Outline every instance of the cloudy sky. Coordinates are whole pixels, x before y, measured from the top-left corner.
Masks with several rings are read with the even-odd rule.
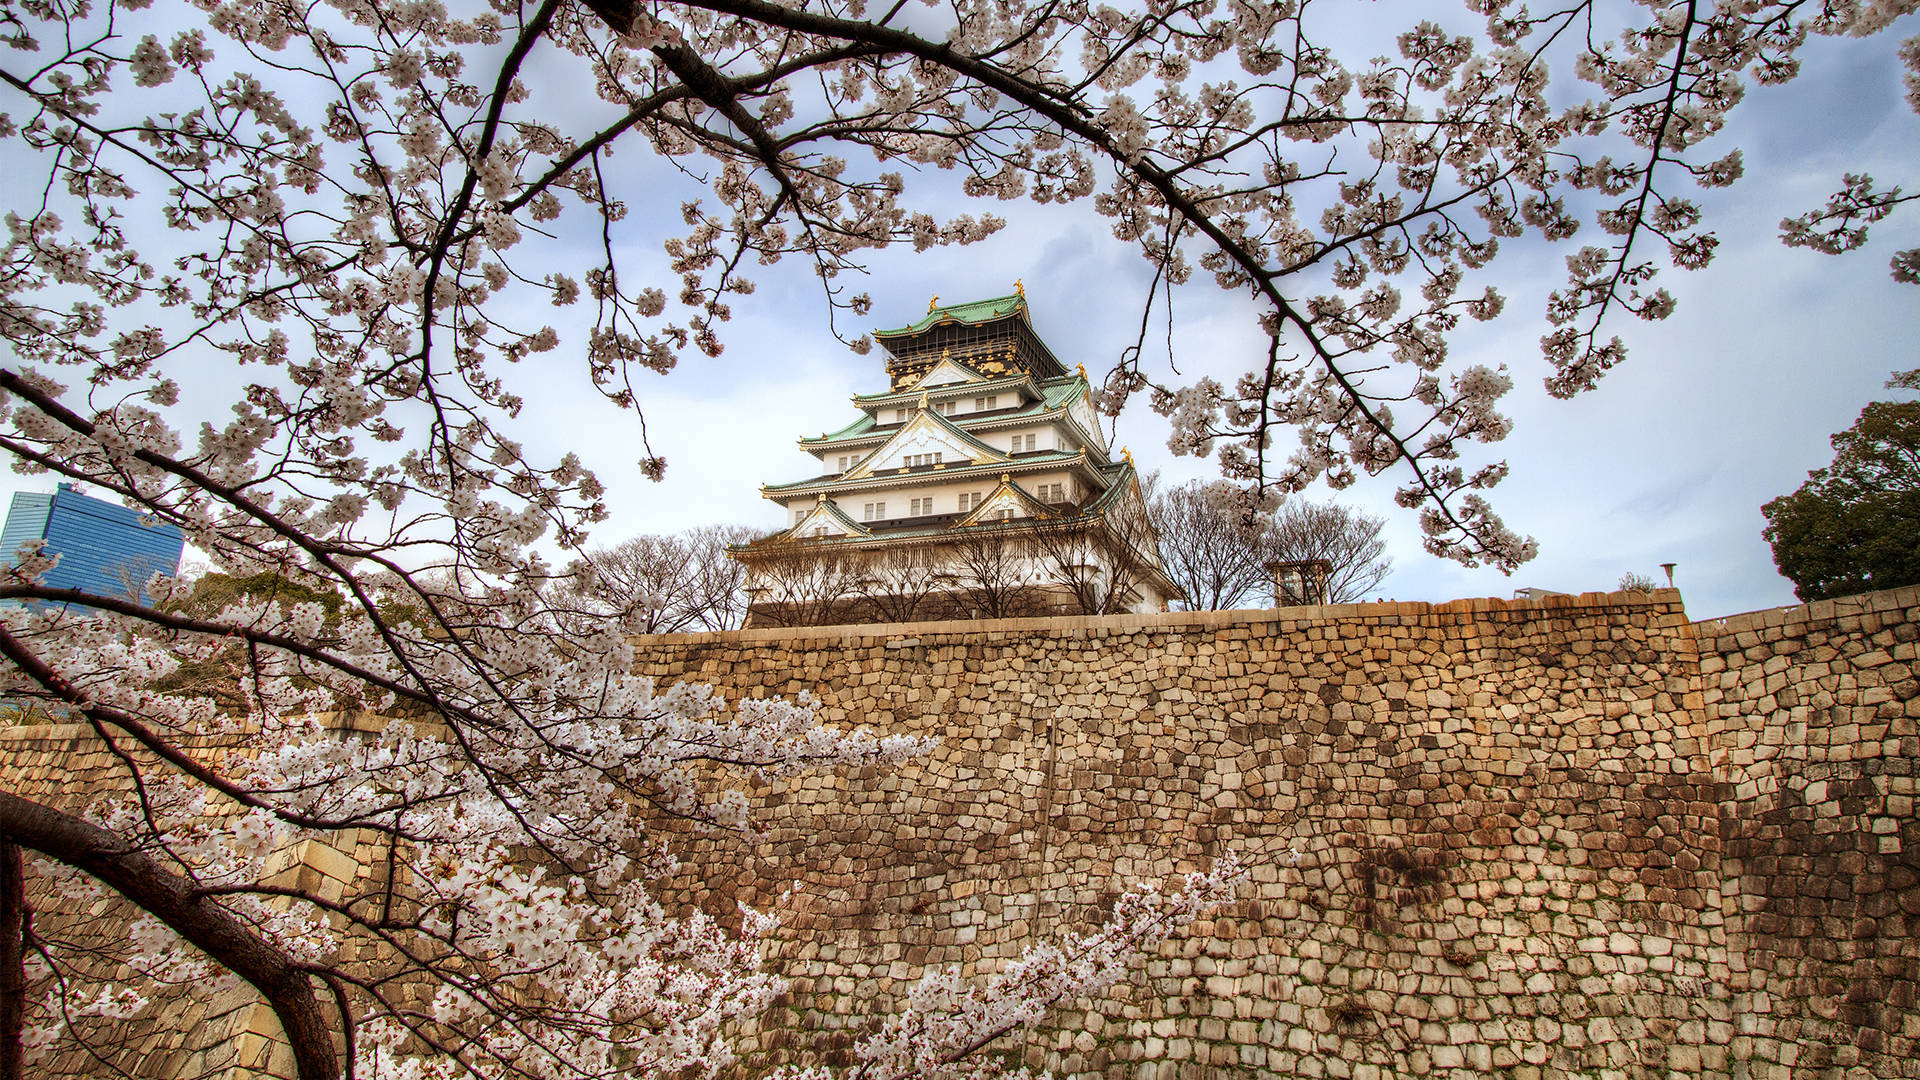
[[[1433,559],[1421,552],[1412,515],[1392,505],[1393,472],[1338,495],[1341,500],[1386,518],[1395,568],[1380,596],[1433,601],[1510,593],[1523,585],[1570,591],[1610,588],[1626,570],[1652,575],[1672,561],[1691,614],[1705,618],[1793,602],[1791,586],[1773,571],[1759,508],[1830,459],[1829,435],[1847,426],[1893,370],[1920,366],[1920,289],[1891,282],[1886,261],[1895,249],[1920,245],[1920,212],[1879,224],[1870,248],[1837,259],[1780,246],[1778,221],[1822,204],[1845,171],[1870,171],[1882,185],[1920,182],[1920,123],[1907,107],[1892,46],[1920,29],[1920,16],[1871,43],[1820,41],[1806,49],[1804,75],[1785,87],[1754,90],[1718,143],[1745,148],[1746,179],[1702,199],[1723,243],[1707,271],[1663,277],[1681,303],[1665,323],[1614,322],[1632,354],[1597,390],[1568,403],[1546,397],[1538,348],[1545,295],[1562,277],[1567,247],[1508,242],[1495,281],[1509,298],[1505,317],[1455,338],[1456,361],[1509,365],[1517,386],[1504,402],[1516,430],[1495,452],[1513,466],[1493,500],[1511,528],[1539,540],[1540,555],[1511,577]],[[881,355],[855,356],[828,332],[825,305],[808,267],[795,262],[758,272],[759,292],[738,302],[719,359],[695,359],[641,386],[650,445],[670,463],[664,483],[641,479],[638,422],[600,402],[565,345],[522,366],[529,407],[518,433],[538,453],[580,452],[608,483],[613,514],[598,542],[716,522],[782,523],[757,487],[810,475],[812,459],[794,449],[797,437],[839,427],[854,415],[847,397],[883,386]],[[1085,204],[1063,208],[991,203],[1010,227],[977,246],[874,255],[868,279],[849,288],[875,297],[870,328],[900,326],[924,313],[931,295],[951,303],[1007,293],[1022,278],[1039,331],[1065,363],[1103,372],[1133,339],[1148,279],[1147,265]],[[1174,361],[1186,378],[1214,373],[1229,382],[1262,355],[1249,303],[1199,281],[1175,296]],[[657,261],[660,239],[679,228],[679,202],[690,195],[665,163],[624,155],[633,214],[622,226],[622,246]],[[1169,455],[1163,421],[1139,407],[1120,418],[1114,441],[1175,480],[1211,475],[1209,462]],[[217,420],[228,374],[209,366],[182,407]],[[934,198],[935,214],[984,209]],[[538,96],[546,76],[562,83],[569,71],[531,72]],[[24,478],[14,488],[50,489],[45,478]]]
[[[1805,75],[1787,87],[1756,90],[1719,141],[1745,148],[1746,180],[1705,200],[1723,244],[1708,270],[1665,277],[1680,306],[1664,323],[1615,322],[1632,355],[1594,391],[1567,403],[1545,395],[1538,349],[1545,293],[1561,278],[1566,248],[1503,249],[1506,316],[1481,333],[1457,339],[1454,355],[1509,365],[1517,385],[1505,402],[1517,428],[1497,450],[1514,468],[1493,499],[1511,527],[1539,539],[1540,556],[1510,577],[1425,556],[1411,515],[1392,505],[1392,473],[1337,496],[1386,518],[1395,567],[1380,596],[1437,601],[1466,596],[1504,596],[1523,585],[1570,591],[1611,588],[1626,570],[1655,576],[1670,561],[1692,616],[1709,617],[1795,602],[1762,537],[1761,503],[1795,488],[1832,456],[1827,437],[1849,425],[1894,369],[1920,366],[1920,289],[1891,281],[1886,262],[1893,250],[1920,244],[1920,213],[1880,224],[1870,248],[1837,258],[1781,247],[1776,238],[1780,218],[1821,205],[1844,171],[1870,171],[1883,185],[1915,178],[1920,160],[1920,124],[1906,106],[1890,39],[1870,50],[1845,41],[1809,47]],[[664,483],[629,482],[632,460],[604,460],[616,508],[604,539],[725,520],[779,526],[776,508],[757,497],[758,484],[809,476],[812,459],[794,449],[795,438],[836,428],[854,415],[848,396],[883,386],[881,355],[855,356],[829,335],[817,285],[796,266],[762,274],[759,294],[738,306],[720,359],[690,362],[654,383],[645,405],[651,443],[671,463]],[[948,303],[1002,294],[1023,279],[1038,329],[1065,363],[1103,371],[1133,338],[1148,270],[1089,210],[994,205],[1012,224],[992,240],[967,248],[885,254],[870,261],[875,327],[901,326],[923,313],[932,294]],[[1200,283],[1176,299],[1175,360],[1186,375],[1238,373],[1260,354],[1244,302]],[[1161,418],[1140,407],[1121,417],[1116,435],[1143,466],[1177,479],[1210,475],[1210,463],[1170,455]],[[589,421],[576,413],[560,423],[569,441],[588,439],[615,456],[635,438],[631,420]],[[557,384],[542,408],[565,415],[577,391]]]

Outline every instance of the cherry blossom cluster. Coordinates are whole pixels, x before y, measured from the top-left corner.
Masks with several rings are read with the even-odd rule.
[[[1006,1074],[977,1052],[1007,1032],[1034,1024],[1058,1003],[1095,996],[1124,979],[1134,956],[1151,950],[1207,913],[1230,901],[1246,875],[1238,861],[1227,857],[1207,871],[1187,874],[1180,889],[1168,894],[1149,884],[1122,893],[1106,923],[1098,930],[1036,945],[981,984],[968,980],[954,967],[930,969],[907,994],[904,1009],[854,1047],[860,1063],[848,1073],[848,1080],[968,1080]],[[782,1080],[832,1080],[834,1073],[822,1067],[794,1067],[775,1074]],[[1024,1068],[1013,1076],[1031,1076]]]
[[[131,786],[61,834],[120,859],[129,888],[184,885],[204,941],[252,938],[325,991],[277,980],[305,1071],[335,1054],[309,1021],[331,1008],[342,1039],[391,1074],[555,1075],[723,1067],[722,1030],[775,992],[744,938],[658,909],[644,883],[673,864],[650,820],[749,829],[747,787],[806,769],[898,762],[921,743],[819,725],[807,703],[731,703],[630,677],[626,635],[643,628],[643,604],[572,618],[599,575],[579,553],[607,509],[598,463],[531,452],[514,431],[526,380],[575,362],[612,407],[637,410],[649,376],[722,349],[733,306],[754,294],[756,269],[796,257],[810,265],[832,314],[866,318],[872,302],[851,283],[873,251],[971,244],[1006,227],[1000,213],[929,213],[926,193],[1087,205],[1151,264],[1150,306],[1207,284],[1248,294],[1262,350],[1238,377],[1181,379],[1147,361],[1144,334],[1100,383],[1107,411],[1140,394],[1168,418],[1176,451],[1214,456],[1254,503],[1392,470],[1434,553],[1511,569],[1534,552],[1488,500],[1508,468],[1486,451],[1512,428],[1500,404],[1528,363],[1454,355],[1459,327],[1506,313],[1489,265],[1518,238],[1569,244],[1565,282],[1548,300],[1540,369],[1552,394],[1581,393],[1626,357],[1608,322],[1670,313],[1662,271],[1707,264],[1718,242],[1691,190],[1737,182],[1743,161],[1715,139],[1749,85],[1790,80],[1810,36],[1886,37],[1909,0],[1583,0],[1541,7],[1489,0],[1387,26],[1371,61],[1349,62],[1328,44],[1344,14],[1323,0],[1165,0],[1129,4],[979,0],[869,9],[863,0],[66,0],[0,0],[0,140],[10,172],[0,253],[0,446],[22,470],[80,482],[181,529],[218,576],[259,585],[204,611],[186,581],[72,611],[33,551],[1,583],[5,694],[94,730]],[[909,1023],[985,1030],[1058,989],[1094,985],[1064,952],[980,997],[936,978]],[[333,900],[273,881],[287,853],[313,843],[386,847],[381,888]],[[1911,197],[1851,176],[1827,208],[1785,223],[1788,241],[1843,251]],[[156,1000],[136,986],[92,980],[48,942],[38,978],[64,988],[35,1039]],[[361,714],[393,721],[364,736],[319,719]],[[640,427],[634,458],[642,477],[666,468]],[[665,221],[672,234],[649,259],[632,238]],[[431,996],[424,1013],[385,995],[404,984]],[[1920,277],[1920,254],[1903,252],[1895,276]],[[154,959],[150,980],[189,969]]]

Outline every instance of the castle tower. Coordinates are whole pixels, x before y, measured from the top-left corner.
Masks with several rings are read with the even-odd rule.
[[[799,441],[821,464],[818,476],[762,487],[762,495],[784,507],[787,529],[733,551],[749,567],[750,626],[1075,612],[1159,611],[1179,593],[1162,570],[1130,456],[1113,456],[1101,429],[1083,368],[1070,374],[1033,330],[1023,289],[1011,295],[956,305],[930,304],[927,315],[908,327],[874,333],[885,352],[889,389],[852,398],[861,415],[837,431]]]

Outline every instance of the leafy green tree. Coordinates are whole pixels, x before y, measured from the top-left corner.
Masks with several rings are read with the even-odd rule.
[[[1920,402],[1870,402],[1853,426],[1831,438],[1836,454],[1831,466],[1813,471],[1799,490],[1768,502],[1762,509],[1769,523],[1763,534],[1772,547],[1778,571],[1795,583],[1798,598],[1808,601],[1920,583]],[[1886,384],[1890,388],[1920,389],[1920,369],[1899,373]]]
[[[216,572],[207,573],[194,580],[190,588],[165,605],[166,609],[197,618],[213,618],[237,602],[276,603],[289,607],[303,603],[318,603],[325,612],[324,627],[336,625],[344,599],[338,591],[309,585],[272,571],[262,571],[251,575],[237,576]]]

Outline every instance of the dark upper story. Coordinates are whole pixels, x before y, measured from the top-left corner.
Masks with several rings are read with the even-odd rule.
[[[1032,328],[1024,293],[1017,285],[1015,294],[962,304],[942,306],[932,303],[926,316],[907,327],[874,333],[875,338],[888,354],[886,368],[892,389],[902,391],[944,359],[952,359],[989,377],[1025,373],[1040,381],[1062,377],[1068,372]]]

